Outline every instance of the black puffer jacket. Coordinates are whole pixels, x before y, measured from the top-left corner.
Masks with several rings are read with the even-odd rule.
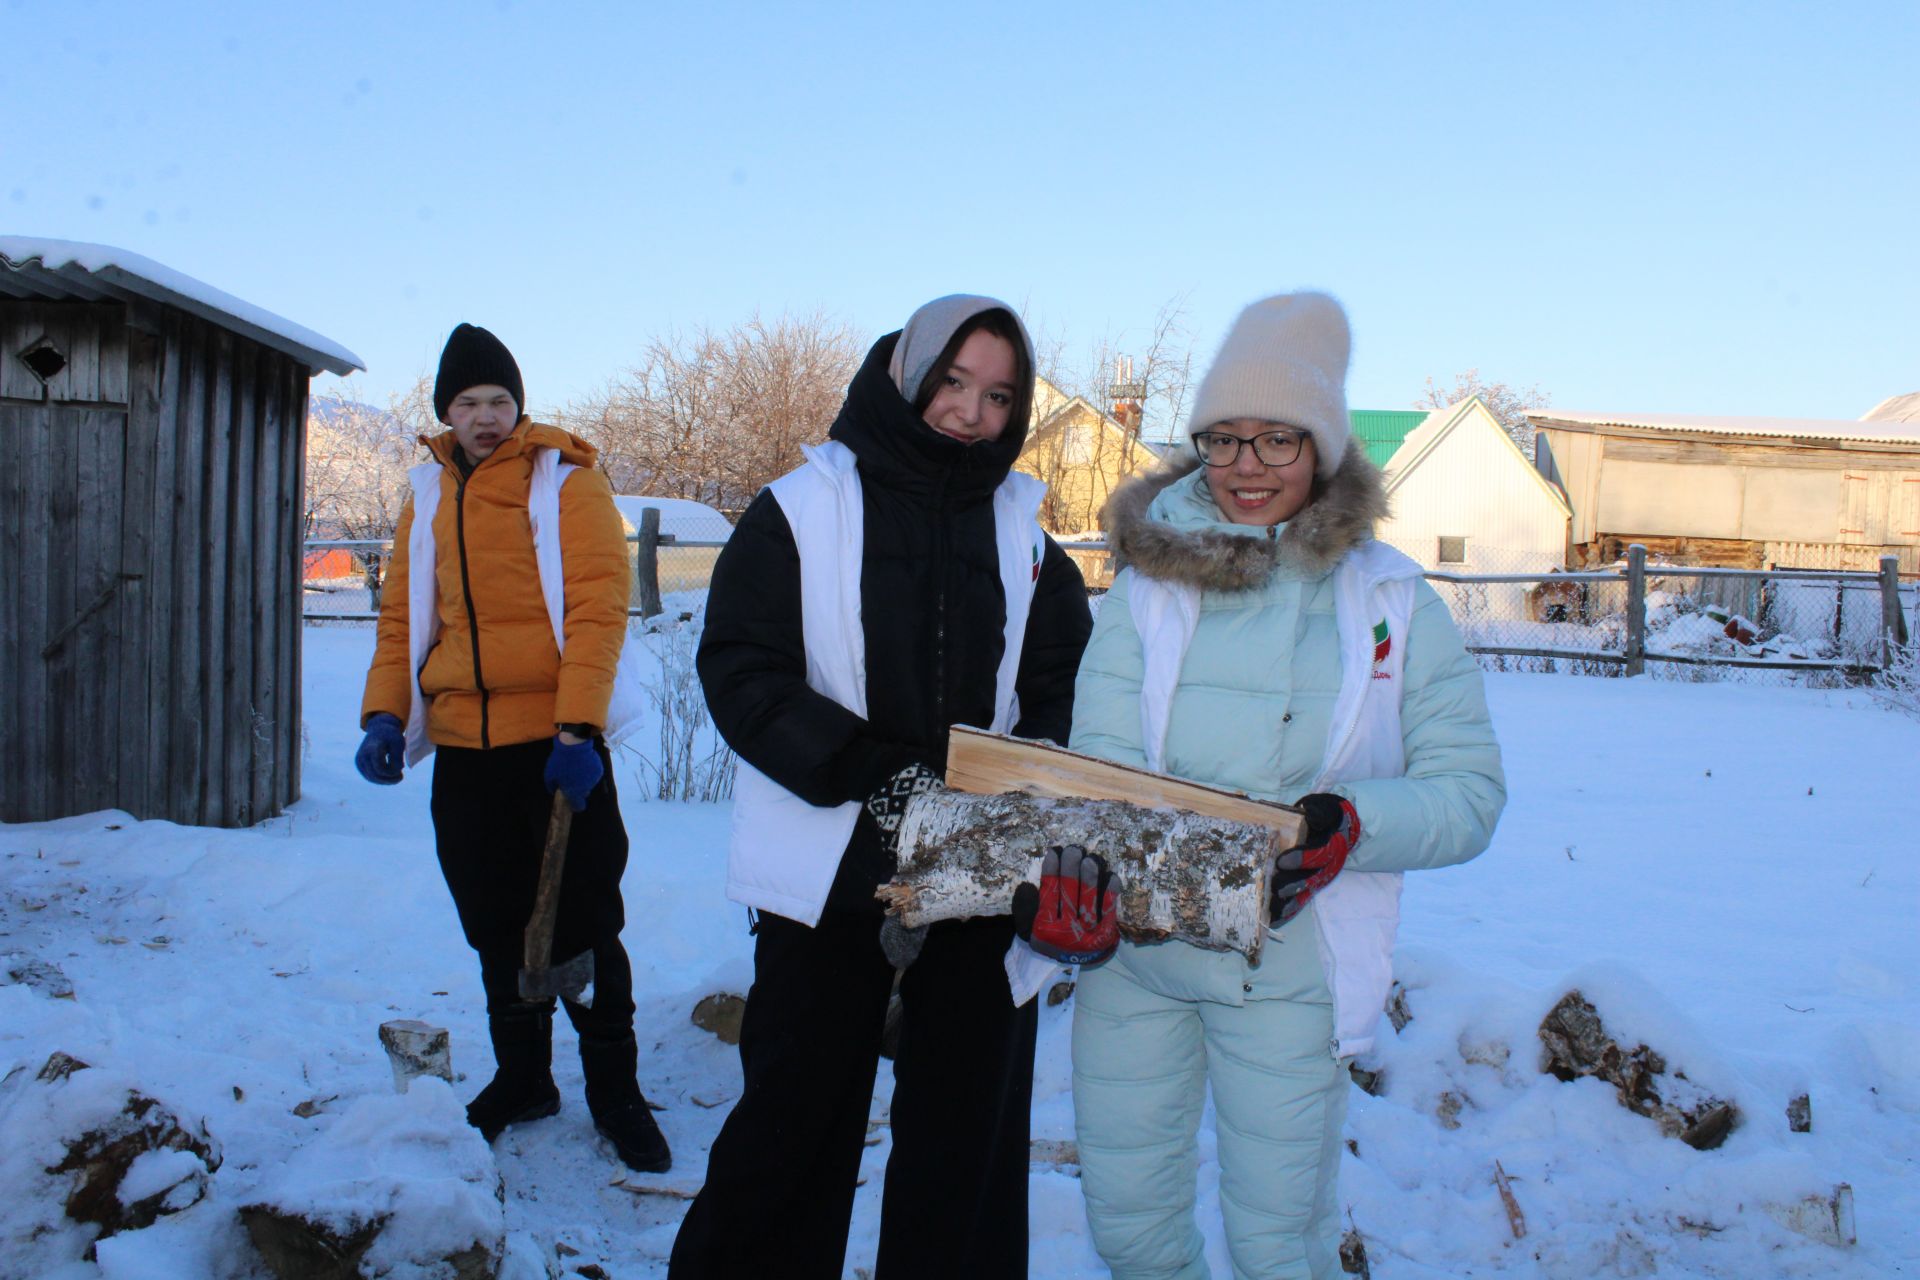
[[[728,744],[764,774],[813,804],[830,805],[866,798],[889,774],[916,760],[943,769],[948,724],[990,725],[1006,615],[990,500],[1024,444],[1028,423],[1011,421],[999,441],[965,446],[927,427],[887,374],[896,334],[882,338],[869,353],[829,434],[855,453],[863,486],[864,538],[861,590],[869,716],[862,718],[806,685],[798,551],[784,514],[771,494],[763,491],[745,512],[715,566],[697,667],[715,723]],[[1083,581],[1072,561],[1049,539],[1027,625],[1016,686],[1021,714],[1014,734],[1067,741],[1076,667],[1092,626]],[[881,872],[876,833],[864,814],[850,843],[830,905],[865,905]]]

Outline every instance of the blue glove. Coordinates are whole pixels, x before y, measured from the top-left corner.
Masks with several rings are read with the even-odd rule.
[[[557,790],[565,794],[569,804],[576,813],[587,809],[589,793],[596,787],[604,775],[604,768],[591,739],[568,745],[557,736],[545,769],[544,780],[549,794]]]
[[[403,725],[397,717],[385,712],[374,714],[367,722],[365,736],[355,756],[355,766],[363,778],[372,783],[383,785],[397,784],[402,780],[405,755],[405,735]]]

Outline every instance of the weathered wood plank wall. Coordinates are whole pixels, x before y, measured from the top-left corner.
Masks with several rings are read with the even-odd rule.
[[[300,492],[308,371],[290,357],[171,308],[140,308],[133,318],[119,305],[0,302],[0,426],[16,464],[0,470],[0,551],[10,569],[0,586],[5,652],[0,654],[0,820],[23,821],[112,807],[186,823],[239,827],[272,816],[298,796]],[[18,366],[17,353],[44,332],[69,362],[43,385]]]

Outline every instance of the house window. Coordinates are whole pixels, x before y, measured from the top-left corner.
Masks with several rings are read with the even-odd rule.
[[[1467,562],[1466,550],[1467,538],[1463,536],[1438,536],[1438,545],[1437,564],[1463,564]]]

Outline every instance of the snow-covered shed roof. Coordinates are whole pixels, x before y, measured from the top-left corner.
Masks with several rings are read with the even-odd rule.
[[[1920,391],[1888,397],[1862,416],[1862,421],[1920,422]]]
[[[1920,422],[1868,421],[1663,414],[1597,414],[1551,409],[1525,415],[1535,427],[1549,429],[1557,427],[1592,428],[1622,427],[1667,432],[1810,440],[1825,440],[1920,445]]]
[[[653,507],[660,509],[660,532],[682,542],[724,542],[729,538],[733,527],[723,514],[709,505],[693,500],[665,497],[615,495],[613,501],[622,516],[636,531],[640,525],[644,508]]]
[[[176,307],[302,361],[311,372],[327,371],[343,376],[366,367],[356,354],[315,332],[143,256],[111,246],[46,238],[0,236],[0,297],[125,301],[136,298]]]

